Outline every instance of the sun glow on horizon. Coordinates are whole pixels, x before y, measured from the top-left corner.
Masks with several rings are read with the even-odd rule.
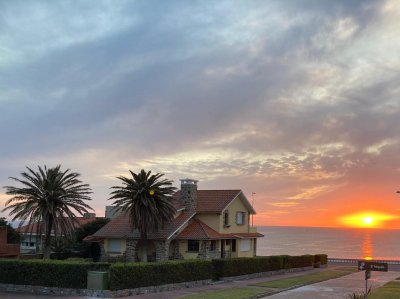
[[[358,213],[349,215],[345,215],[339,218],[339,221],[343,224],[350,227],[365,228],[380,228],[384,226],[384,222],[387,221],[396,219],[400,218],[399,216],[395,215],[388,214],[376,212],[362,212]]]

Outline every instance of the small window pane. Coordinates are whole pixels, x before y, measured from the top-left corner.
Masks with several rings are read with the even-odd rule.
[[[199,251],[199,241],[197,240],[188,240],[188,251],[197,252]]]

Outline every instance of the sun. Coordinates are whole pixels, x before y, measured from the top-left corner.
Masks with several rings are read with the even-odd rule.
[[[363,221],[365,225],[373,225],[374,221],[373,217],[369,216],[365,217],[361,220]]]
[[[384,222],[387,221],[399,218],[400,217],[396,215],[392,215],[384,213],[371,211],[367,212],[361,212],[353,214],[341,216],[339,219],[340,222],[346,226],[360,228],[379,228],[384,226]]]

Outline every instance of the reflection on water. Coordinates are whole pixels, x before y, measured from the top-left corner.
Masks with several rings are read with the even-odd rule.
[[[364,238],[362,248],[363,255],[365,260],[372,260],[373,258],[373,249],[371,240],[371,236],[369,232],[366,232],[364,236]]]

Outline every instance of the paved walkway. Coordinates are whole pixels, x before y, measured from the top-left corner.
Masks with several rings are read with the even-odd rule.
[[[285,298],[296,299],[311,299],[309,298],[318,299],[342,299],[355,292],[360,293],[365,291],[365,272],[358,272],[335,279],[333,279],[287,291],[274,295],[266,297],[264,298],[273,299],[281,299]],[[372,272],[372,276],[370,280],[368,280],[368,286],[372,286],[372,289],[379,287],[390,281],[394,280],[400,276],[400,272]]]
[[[343,299],[349,294],[355,292],[361,292],[365,290],[364,272],[357,272],[352,274],[335,279],[333,279],[287,291],[272,296],[264,297],[270,299],[280,299],[284,298],[297,299],[337,299]],[[282,279],[295,276],[299,276],[326,270],[324,269],[316,269],[308,271],[278,275],[267,277],[263,277],[246,280],[242,280],[205,286],[194,288],[181,289],[167,292],[146,294],[127,297],[123,297],[120,299],[167,299],[178,298],[186,295],[195,294],[207,290],[211,290],[226,289],[236,287],[245,287],[252,284],[273,280]],[[59,299],[83,299],[92,297],[82,297],[48,296],[19,293],[14,293],[0,292],[0,299],[31,299],[36,298]],[[388,272],[372,272],[372,277],[369,281],[369,285],[375,288],[395,279],[400,276],[400,273],[396,271]],[[334,267],[330,266],[328,269]]]

